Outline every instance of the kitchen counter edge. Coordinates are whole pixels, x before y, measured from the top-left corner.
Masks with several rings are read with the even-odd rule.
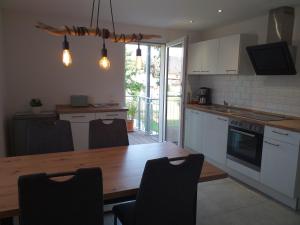
[[[282,115],[279,116],[285,116],[287,119],[279,121],[262,121],[248,118],[241,116],[237,114],[233,114],[229,112],[223,112],[217,111],[208,107],[208,106],[193,104],[187,104],[186,107],[187,109],[191,109],[200,111],[210,113],[217,115],[223,116],[234,119],[247,121],[250,122],[259,124],[276,128],[283,129],[291,131],[300,133],[300,118],[298,117]],[[270,113],[266,112],[253,110],[249,109],[239,108],[242,110],[252,112],[258,112],[269,115],[280,115],[278,114]]]

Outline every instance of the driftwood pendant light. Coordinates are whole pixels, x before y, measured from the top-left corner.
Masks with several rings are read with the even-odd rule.
[[[97,0],[93,0],[92,7],[91,18],[89,27],[75,26],[63,26],[58,28],[47,25],[41,22],[37,23],[36,28],[40,29],[47,32],[52,35],[64,37],[63,48],[63,64],[67,67],[72,64],[72,59],[69,47],[69,43],[67,40],[67,36],[92,36],[101,37],[103,41],[103,45],[101,57],[99,61],[99,67],[107,71],[110,67],[110,63],[108,57],[107,50],[105,44],[105,40],[109,39],[114,42],[121,43],[138,42],[137,57],[141,58],[141,52],[139,44],[142,40],[147,40],[157,38],[161,38],[160,35],[135,33],[131,34],[116,34],[115,30],[115,26],[112,5],[112,0],[110,0],[110,9],[111,19],[113,30],[111,33],[107,28],[99,29],[99,15],[101,0],[98,0],[98,6],[95,5],[96,1]],[[96,10],[97,8],[96,24],[93,28],[94,14],[95,8]]]

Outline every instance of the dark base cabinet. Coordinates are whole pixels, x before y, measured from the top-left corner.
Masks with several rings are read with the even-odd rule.
[[[56,113],[52,112],[47,113],[35,114],[19,114],[14,116],[12,121],[11,134],[11,146],[9,154],[9,156],[15,156],[28,155],[32,154],[28,148],[27,150],[27,128],[29,121],[34,120],[39,120],[54,121],[58,118]]]
[[[12,217],[10,218],[0,219],[0,225],[13,225],[13,218]]]

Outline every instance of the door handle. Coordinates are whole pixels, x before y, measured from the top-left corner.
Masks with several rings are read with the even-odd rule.
[[[247,136],[254,138],[255,136],[256,135],[245,132],[241,131],[231,128],[230,130],[237,133]]]
[[[276,147],[280,147],[280,145],[278,144],[274,144],[270,142],[266,141],[263,142],[265,143]]]

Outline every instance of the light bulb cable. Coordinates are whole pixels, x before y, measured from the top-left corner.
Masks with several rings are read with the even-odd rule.
[[[69,50],[69,43],[67,39],[67,37],[68,36],[64,35],[63,48],[63,50]]]

